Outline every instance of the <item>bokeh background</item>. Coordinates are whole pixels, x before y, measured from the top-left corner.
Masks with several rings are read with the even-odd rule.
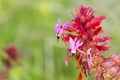
[[[8,80],[77,80],[78,75],[79,71],[76,69],[76,65],[74,60],[72,59],[69,60],[69,65],[67,68],[64,63],[64,59],[66,54],[66,49],[64,44],[60,41],[57,43],[54,30],[54,27],[59,17],[62,21],[62,23],[66,23],[64,22],[69,21],[74,18],[71,14],[71,12],[75,13],[75,9],[80,5],[82,4],[89,5],[93,8],[95,9],[95,16],[104,15],[107,17],[103,22],[102,24],[104,31],[104,35],[112,35],[113,37],[114,38],[110,41],[111,49],[111,50],[103,54],[106,56],[108,56],[114,53],[119,55],[120,53],[120,9],[119,0],[0,0],[0,59],[3,57],[4,51],[3,53],[3,49],[6,45],[11,44],[13,44],[18,47],[21,51],[22,56],[19,62],[21,65],[11,68],[8,74]],[[4,65],[1,59],[0,62],[0,75],[4,69]],[[94,75],[87,78],[89,80],[93,80]]]

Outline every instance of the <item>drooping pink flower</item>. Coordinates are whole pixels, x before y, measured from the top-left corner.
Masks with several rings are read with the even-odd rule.
[[[63,26],[60,24],[60,20],[59,18],[58,22],[55,27],[56,36],[58,37],[62,36],[61,35],[64,31],[65,30],[66,30],[68,26],[68,22],[66,22]]]
[[[79,47],[84,43],[80,41],[82,40],[77,40],[77,38],[74,39],[74,41],[71,37],[69,41],[71,52],[72,53],[76,53],[76,52],[78,48]]]

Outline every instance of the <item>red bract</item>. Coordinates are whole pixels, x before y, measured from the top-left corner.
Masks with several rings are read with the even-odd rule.
[[[103,37],[98,37],[97,40],[99,42],[104,42],[108,40],[112,39],[112,36],[107,36]]]
[[[105,17],[104,15],[96,17],[95,18],[94,13],[95,11],[89,6],[85,6],[81,5],[76,11],[76,14],[74,19],[69,22],[69,24],[67,24],[68,27],[62,31],[66,32],[64,34],[63,32],[59,35],[62,35],[62,41],[65,42],[67,49],[69,53],[66,55],[70,55],[65,57],[65,64],[68,65],[68,57],[69,59],[71,55],[76,61],[77,63],[77,69],[81,70],[79,75],[78,80],[83,80],[83,77],[89,75],[87,76],[91,75],[92,72],[96,72],[97,73],[96,78],[96,80],[111,80],[108,78],[116,78],[117,80],[120,79],[120,60],[120,56],[119,58],[115,56],[107,57],[109,58],[104,57],[101,53],[104,51],[108,51],[110,47],[109,46],[106,41],[107,41],[113,38],[110,36],[108,36],[102,37],[103,30],[101,24]],[[110,76],[110,77],[108,76],[109,74]],[[110,70],[111,72],[108,71]]]
[[[91,22],[91,27],[94,28],[95,28],[100,25],[101,21],[106,18],[104,17],[106,16],[100,16],[98,17],[92,21]]]
[[[109,50],[109,47],[106,45],[101,45],[103,46],[96,45],[96,48],[100,51],[105,51]]]
[[[76,30],[71,27],[67,27],[66,31],[67,30],[69,32],[74,32]]]

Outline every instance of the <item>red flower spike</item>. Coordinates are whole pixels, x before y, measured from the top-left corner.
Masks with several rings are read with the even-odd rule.
[[[101,23],[105,17],[104,15],[97,17],[94,16],[94,12],[96,12],[89,6],[85,6],[81,5],[76,11],[76,15],[73,17],[75,17],[72,21],[71,19],[70,25],[64,30],[67,31],[62,37],[63,42],[64,42],[69,45],[67,45],[68,52],[69,52],[71,56],[71,52],[72,53],[72,57],[75,58],[76,61],[78,66],[76,67],[80,69],[80,71],[79,75],[78,80],[83,80],[84,76],[90,75],[93,71],[97,73],[96,76],[96,80],[109,80],[110,78],[113,79],[119,79],[120,73],[120,57],[112,56],[107,58],[104,56],[102,54],[103,51],[108,51],[110,47],[106,44],[106,40],[107,41],[113,38],[110,36],[108,36],[102,37],[102,33],[103,31],[101,25]],[[66,56],[65,61],[66,65],[68,65],[68,56]],[[102,41],[103,45],[100,45]],[[81,43],[82,41],[82,45]]]
[[[8,45],[4,50],[7,55],[12,59],[14,60],[18,58],[18,49],[13,45]]]
[[[5,49],[4,47],[4,51],[6,55],[6,58],[3,59],[3,62],[7,68],[9,68],[13,66],[14,64],[15,66],[15,63],[18,59],[20,56],[19,50],[15,47],[17,46],[12,45],[8,45]]]

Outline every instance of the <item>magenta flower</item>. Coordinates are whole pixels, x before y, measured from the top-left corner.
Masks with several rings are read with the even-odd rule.
[[[60,25],[60,20],[59,18],[58,22],[55,27],[56,36],[59,38],[64,31],[65,30],[66,30],[68,26],[68,22],[67,22],[63,25],[64,26]]]
[[[72,53],[76,53],[76,52],[78,48],[79,47],[84,43],[80,41],[82,40],[77,40],[77,38],[74,39],[74,41],[71,37],[69,41],[71,52]]]

